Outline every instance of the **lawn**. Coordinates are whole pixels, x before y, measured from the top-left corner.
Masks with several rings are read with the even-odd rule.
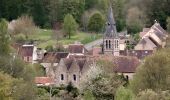
[[[54,34],[52,30],[49,30],[41,29],[37,31],[37,34],[33,34],[33,35],[29,37],[31,39],[37,41],[38,46],[37,44],[37,46],[41,48],[44,48],[49,45],[54,45],[58,42],[64,45],[67,45],[75,42],[76,41],[80,42],[84,44],[86,44],[102,37],[102,34],[93,34],[81,32],[79,32],[76,34],[72,36],[71,35],[71,39],[65,38],[63,38],[58,41],[56,41],[58,40],[54,38]]]

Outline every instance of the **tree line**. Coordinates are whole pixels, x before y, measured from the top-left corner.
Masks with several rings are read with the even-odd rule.
[[[121,31],[125,29],[128,29],[130,33],[135,33],[141,30],[142,27],[146,26],[150,26],[154,23],[154,19],[161,23],[161,25],[165,28],[167,28],[167,19],[169,15],[170,17],[170,1],[168,0],[161,0],[163,1],[157,0],[1,0],[0,7],[0,18],[4,18],[10,21],[11,20],[16,19],[20,16],[24,14],[29,14],[27,15],[32,16],[36,24],[37,25],[42,27],[43,28],[52,28],[53,25],[57,22],[61,24],[64,22],[64,18],[68,13],[71,14],[79,25],[79,28],[87,31],[87,27],[92,25],[88,25],[90,18],[94,13],[99,12],[103,18],[99,23],[105,24],[103,20],[105,20],[107,14],[108,6],[112,5],[114,13],[114,15],[116,19],[116,23],[118,31]],[[99,30],[95,28],[91,29],[91,26],[88,31],[97,31]],[[101,25],[100,30],[102,26]]]

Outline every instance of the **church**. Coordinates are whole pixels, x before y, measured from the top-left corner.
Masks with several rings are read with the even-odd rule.
[[[114,19],[112,8],[111,6],[109,9],[109,10],[107,18],[106,30],[103,37],[103,48],[102,50],[104,54],[110,54],[108,55],[113,54],[114,56],[118,56],[120,55],[120,51],[119,47],[120,49],[120,43],[119,45],[120,40],[116,27],[116,23]]]

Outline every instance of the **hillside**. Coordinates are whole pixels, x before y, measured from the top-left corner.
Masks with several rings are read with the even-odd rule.
[[[44,48],[49,45],[54,45],[58,42],[64,45],[66,45],[76,42],[74,41],[78,41],[82,43],[82,44],[86,44],[102,37],[102,34],[93,34],[81,32],[76,32],[78,33],[72,36],[71,35],[71,39],[66,38],[62,38],[57,41],[57,38],[55,34],[52,30],[40,29],[39,29],[36,34],[31,35],[29,38],[31,40],[37,41],[37,46],[41,48]]]

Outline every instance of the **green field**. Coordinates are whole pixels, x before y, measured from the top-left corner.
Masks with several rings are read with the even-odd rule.
[[[37,41],[38,47],[43,48],[44,48],[49,45],[55,45],[57,43],[57,39],[55,39],[55,36],[52,30],[49,30],[41,29],[37,31],[37,33],[30,36],[29,39],[31,39],[35,41]],[[58,40],[58,42],[64,45],[66,45],[76,42],[74,41],[78,41],[84,44],[91,42],[102,37],[102,35],[100,34],[93,34],[81,32],[76,33],[75,35],[71,36],[71,39],[66,38],[62,38]]]

